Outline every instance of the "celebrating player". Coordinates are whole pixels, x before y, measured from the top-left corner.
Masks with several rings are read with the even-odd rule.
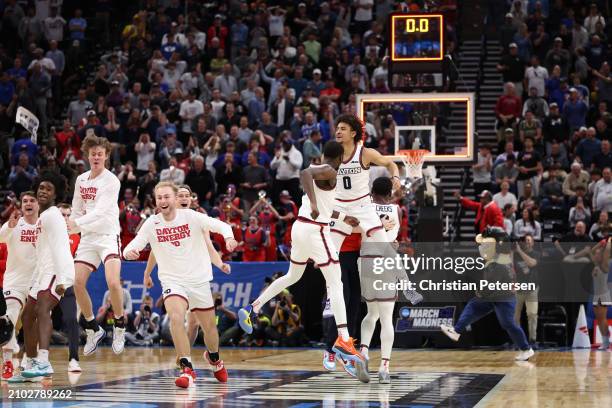
[[[20,198],[21,204],[21,211],[15,209],[12,213],[8,222],[3,225],[0,231],[0,242],[7,243],[8,251],[7,268],[4,276],[3,289],[7,307],[7,314],[14,326],[16,326],[21,311],[26,301],[36,264],[36,224],[38,217],[39,208],[35,192],[28,191],[21,194]],[[2,379],[7,380],[13,377],[14,370],[12,360],[14,354],[18,353],[19,347],[14,332],[9,342],[3,349],[3,368]]]
[[[369,361],[369,346],[377,322],[380,318],[381,328],[380,332],[381,348],[381,362],[378,373],[379,382],[385,384],[390,383],[389,363],[394,339],[393,312],[397,294],[395,290],[376,290],[374,284],[375,280],[391,283],[399,279],[408,280],[407,274],[403,268],[386,271],[378,276],[370,273],[372,269],[371,258],[362,257],[360,264],[362,297],[366,300],[368,312],[361,324],[361,340],[360,353]],[[389,246],[398,236],[400,225],[399,206],[391,203],[392,197],[392,181],[387,177],[378,177],[373,183],[371,192],[376,211],[383,223],[388,239],[383,243],[366,243],[362,250],[368,252],[367,246],[372,246],[375,251],[379,247],[377,252],[386,253],[382,246]],[[413,305],[418,303],[423,299],[421,295],[414,291],[405,290],[404,294]],[[396,251],[392,250],[391,255]]]
[[[325,279],[332,310],[335,318],[339,335],[332,349],[339,357],[347,372],[365,382],[369,381],[364,358],[357,352],[349,335],[346,320],[346,310],[344,302],[340,268],[338,264],[337,251],[331,240],[328,224],[332,220],[342,220],[352,227],[358,225],[357,218],[333,210],[337,172],[343,153],[342,145],[334,140],[325,144],[322,165],[312,165],[301,172],[301,183],[306,194],[303,198],[297,219],[292,228],[292,245],[289,270],[286,275],[272,282],[260,296],[250,305],[239,310],[239,323],[242,329],[249,334],[253,332],[251,314],[258,314],[262,306],[287,287],[297,282],[303,274],[309,259],[313,260],[321,270]]]
[[[91,299],[86,289],[86,285],[90,275],[103,261],[106,279],[110,293],[111,304],[115,315],[112,348],[115,354],[119,354],[124,350],[125,334],[125,325],[123,309],[123,290],[120,283],[121,257],[119,236],[120,232],[118,199],[120,187],[120,182],[114,174],[105,168],[105,164],[111,152],[111,144],[107,139],[93,135],[85,138],[83,142],[83,149],[92,169],[77,177],[72,205],[73,211],[68,223],[71,234],[81,231],[81,240],[74,260],[76,271],[75,292],[78,304],[84,317],[87,340],[83,350],[85,356],[92,354],[106,335],[105,331],[100,327],[94,317]]]
[[[142,226],[134,240],[125,248],[125,257],[129,260],[137,259],[141,250],[149,243],[159,265],[159,276],[162,286],[165,307],[170,317],[172,338],[176,349],[181,357],[180,362],[183,372],[174,383],[179,387],[186,388],[193,384],[195,377],[190,355],[190,346],[184,324],[185,315],[189,307],[205,330],[205,341],[208,348],[205,355],[218,381],[227,382],[227,373],[222,360],[219,359],[218,338],[214,310],[214,303],[210,287],[212,276],[211,260],[205,246],[205,236],[212,230],[223,235],[228,250],[232,251],[237,245],[230,226],[220,221],[189,209],[177,211],[176,204],[177,188],[173,183],[161,182],[155,188],[156,203],[159,213],[148,218]]]
[[[36,225],[37,234],[36,245],[36,265],[35,280],[30,290],[23,316],[24,329],[26,344],[26,352],[28,356],[36,356],[32,362],[31,366],[22,371],[21,375],[26,378],[46,377],[52,375],[54,371],[49,361],[49,347],[52,330],[51,310],[58,304],[66,289],[73,285],[75,274],[73,261],[66,224],[60,211],[53,203],[60,201],[65,189],[64,178],[53,173],[44,173],[41,178],[36,190],[37,198],[41,212]],[[35,330],[38,334],[38,353],[36,353],[36,347]]]
[[[342,161],[337,172],[336,195],[336,209],[340,212],[352,215],[359,220],[359,225],[362,230],[364,241],[387,242],[387,237],[380,219],[370,198],[369,181],[369,168],[371,164],[386,167],[392,177],[393,187],[396,191],[401,187],[400,182],[398,168],[391,158],[382,155],[376,150],[364,147],[360,142],[364,135],[363,123],[355,116],[350,114],[345,114],[338,117],[336,121],[336,140],[341,143],[344,150]],[[331,229],[335,247],[340,248],[345,237],[350,235],[353,227],[339,219]]]

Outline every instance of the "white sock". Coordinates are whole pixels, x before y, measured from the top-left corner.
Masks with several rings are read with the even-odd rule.
[[[345,325],[345,327],[337,328],[337,329],[339,336],[341,336],[343,341],[349,341],[350,336],[349,335],[348,329]]]
[[[49,352],[48,350],[40,349],[38,352],[37,360],[44,362],[49,362]]]
[[[3,350],[3,354],[2,352],[3,357],[3,361],[5,362],[12,361],[12,358],[13,354],[12,350]]]
[[[390,361],[391,360],[385,359],[381,359],[381,363],[379,369],[379,371],[389,371]]]
[[[88,317],[85,317],[85,321],[90,322],[94,319],[94,315],[92,315]]]
[[[367,346],[363,345],[362,345],[360,349],[360,353],[367,359],[369,359],[369,348]]]

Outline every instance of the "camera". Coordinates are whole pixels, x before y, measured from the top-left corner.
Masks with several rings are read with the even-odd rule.
[[[144,311],[150,313],[151,313],[151,309],[150,306],[146,305],[144,307]]]
[[[214,303],[215,307],[217,307],[221,305],[222,305],[222,300],[221,298],[217,298]]]
[[[286,307],[287,304],[285,300],[283,300],[285,299],[281,300],[280,305],[282,308]]]

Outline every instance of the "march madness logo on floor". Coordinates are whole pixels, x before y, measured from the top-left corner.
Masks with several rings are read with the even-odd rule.
[[[410,331],[439,331],[439,326],[442,324],[453,326],[454,322],[455,306],[433,307],[408,307],[406,306],[399,309],[399,316],[396,322],[395,331],[399,333]]]

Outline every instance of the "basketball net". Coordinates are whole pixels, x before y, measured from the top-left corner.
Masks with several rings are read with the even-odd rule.
[[[401,158],[404,164],[406,173],[406,178],[411,179],[421,179],[423,176],[422,172],[422,168],[424,161],[425,155],[429,153],[429,150],[418,149],[416,150],[399,150],[397,153]]]

